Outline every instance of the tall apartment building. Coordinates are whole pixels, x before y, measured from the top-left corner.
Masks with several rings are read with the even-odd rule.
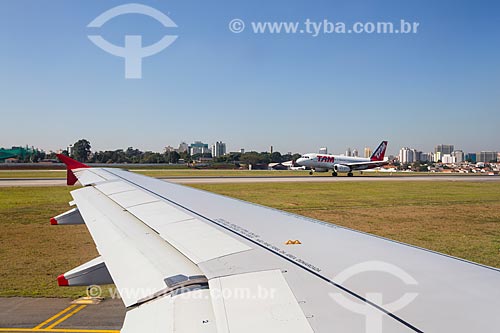
[[[465,157],[466,160],[471,162],[472,163],[476,163],[477,161],[477,154],[475,153],[467,153]]]
[[[399,155],[399,159],[400,163],[407,164],[412,163],[415,161],[414,156],[414,150],[411,149],[407,147],[404,147],[400,149]]]
[[[222,156],[226,154],[226,145],[225,143],[221,141],[217,141],[216,143],[211,146],[211,149],[212,157],[218,157]]]
[[[482,151],[477,153],[477,162],[483,162],[487,163],[493,161],[497,161],[498,152],[486,151]]]
[[[186,142],[182,142],[179,144],[179,148],[177,150],[178,153],[182,153],[188,151],[189,147],[187,143]]]
[[[208,145],[208,144],[203,143],[200,141],[196,141],[189,146],[189,152],[191,156],[198,154],[205,154],[210,153],[210,151]]]
[[[370,158],[372,154],[372,152],[371,148],[367,147],[365,147],[364,150],[364,157],[366,158]]]
[[[442,144],[435,147],[435,153],[441,153],[441,156],[445,154],[451,154],[454,150],[454,145],[446,145]]]
[[[455,150],[452,154],[455,159],[455,163],[461,163],[465,161],[465,156],[463,151],[461,150]]]
[[[421,153],[420,155],[420,159],[418,159],[422,162],[432,162],[433,160],[433,153]]]

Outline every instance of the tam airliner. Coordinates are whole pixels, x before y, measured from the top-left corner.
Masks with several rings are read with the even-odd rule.
[[[388,160],[384,159],[388,141],[382,141],[370,158],[351,157],[349,156],[310,153],[302,155],[295,163],[300,166],[304,166],[311,169],[311,175],[315,172],[327,172],[332,170],[332,176],[336,176],[340,173],[347,173],[347,176],[353,177],[353,171],[370,169],[382,166],[388,164]]]

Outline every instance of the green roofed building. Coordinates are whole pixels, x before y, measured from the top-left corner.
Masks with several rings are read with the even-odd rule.
[[[4,162],[7,159],[12,158],[16,158],[20,160],[25,160],[25,159],[30,157],[35,152],[34,150],[27,147],[26,148],[22,147],[13,147],[10,149],[0,148],[0,163]]]

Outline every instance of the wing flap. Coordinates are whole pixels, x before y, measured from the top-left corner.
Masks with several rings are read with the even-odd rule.
[[[171,333],[175,332],[196,333],[213,333],[217,332],[211,303],[209,290],[205,289],[197,289],[181,294],[164,296],[139,306],[127,312],[121,333],[128,333],[146,332],[150,333]]]
[[[212,300],[217,326],[217,332],[236,332],[240,333],[267,332],[313,332],[290,288],[279,270],[272,270],[222,277],[210,280],[209,284],[212,295]]]

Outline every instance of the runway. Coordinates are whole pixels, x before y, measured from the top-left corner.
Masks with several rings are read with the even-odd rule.
[[[500,181],[500,176],[479,176],[473,175],[469,176],[465,175],[460,176],[450,175],[423,176],[413,175],[409,176],[403,175],[388,175],[384,176],[366,176],[352,177],[340,176],[336,177],[326,176],[286,176],[268,177],[264,176],[256,177],[181,177],[159,178],[165,181],[182,184],[198,184],[239,183],[258,183],[289,182],[315,183],[322,182],[338,182],[391,181],[452,181],[481,182]],[[0,187],[16,187],[23,186],[27,187],[36,186],[66,186],[66,178],[0,178]]]
[[[83,333],[118,333],[122,325],[125,314],[125,308],[121,300],[117,299],[107,299],[98,304],[88,304],[88,302],[61,298],[39,298],[17,297],[11,297],[7,298],[0,298],[0,332],[60,332]]]

